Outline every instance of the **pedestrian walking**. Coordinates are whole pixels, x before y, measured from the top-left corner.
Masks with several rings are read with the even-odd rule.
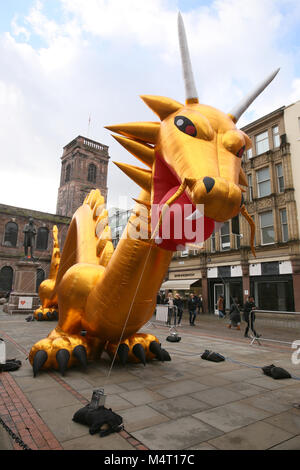
[[[171,325],[171,322],[174,311],[174,298],[172,293],[169,293],[167,298],[168,310],[168,315],[167,324],[170,325]]]
[[[261,336],[256,332],[254,324],[255,324],[255,313],[256,307],[255,303],[254,298],[253,296],[249,296],[247,301],[244,306],[244,319],[247,324],[244,334],[244,337],[249,337],[248,332],[249,334],[249,328],[253,333],[253,335],[257,338]]]
[[[236,327],[237,330],[240,330],[240,326],[241,320],[240,310],[237,298],[234,298],[230,309],[230,323],[226,326],[229,328]]]
[[[197,305],[197,300],[194,294],[192,292],[188,301],[189,318],[190,324],[191,326],[195,326],[195,322]]]
[[[219,318],[224,318],[225,316],[224,312],[225,308],[224,296],[220,295],[217,303],[217,307],[219,315]]]
[[[174,300],[174,304],[177,309],[177,316],[178,314],[177,322],[178,326],[181,326],[181,322],[183,313],[183,307],[184,303],[179,293],[176,293],[175,296]],[[175,325],[176,327],[176,323],[175,321]]]

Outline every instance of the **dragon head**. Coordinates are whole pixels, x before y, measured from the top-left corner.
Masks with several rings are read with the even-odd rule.
[[[185,206],[190,207],[188,217],[186,211],[181,210],[183,224],[186,219],[195,220],[199,217],[204,217],[204,240],[210,236],[215,227],[215,222],[225,222],[241,213],[245,216],[251,227],[251,246],[254,253],[253,243],[255,226],[245,207],[242,194],[248,182],[241,166],[242,156],[245,150],[251,148],[251,141],[247,135],[236,127],[238,119],[254,100],[275,77],[279,69],[274,72],[248,95],[229,114],[199,103],[192,70],[183,22],[179,13],[178,21],[179,39],[186,94],[186,103],[182,104],[167,97],[142,95],[143,100],[159,118],[161,122],[129,123],[106,127],[124,137],[114,135],[117,141],[149,167],[149,171],[130,165],[116,163],[124,172],[149,193],[152,206],[162,208],[176,203],[179,210]],[[185,245],[187,240],[183,239],[165,241],[162,247],[174,250]],[[196,208],[203,204],[202,215]]]

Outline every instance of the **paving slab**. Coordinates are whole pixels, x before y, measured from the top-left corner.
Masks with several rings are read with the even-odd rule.
[[[264,393],[266,389],[244,382],[233,382],[224,386],[224,389],[226,389],[238,392],[242,395],[248,397],[260,394],[260,393]]]
[[[183,381],[181,380],[176,382],[176,384],[172,383],[166,385],[162,385],[159,390],[160,395],[162,395],[162,397],[170,398],[182,395],[186,395],[200,390],[206,389],[207,387],[206,385],[202,384],[197,381],[193,380],[185,380]]]
[[[234,402],[205,411],[192,415],[194,417],[211,425],[225,432],[229,432],[236,429],[246,426],[251,423],[265,418],[270,416],[270,413],[263,410],[260,410],[240,402]]]
[[[293,437],[291,434],[277,427],[271,425],[265,422],[258,422],[226,434],[215,439],[210,440],[209,443],[220,450],[224,450],[228,449],[233,450],[263,450],[268,449],[276,445]]]
[[[160,450],[167,449],[172,450],[185,449],[189,448],[193,445],[195,445],[221,434],[221,431],[192,417],[185,417],[180,419],[169,421],[160,425],[154,426],[132,433],[135,437],[141,441],[151,449]]]
[[[81,403],[75,397],[66,390],[63,389],[57,384],[46,389],[42,389],[30,391],[27,395],[29,400],[35,408],[39,413],[43,411],[53,410],[57,410],[64,406],[71,405],[77,405],[79,409]]]
[[[74,415],[83,405],[79,403],[79,404],[62,407],[59,408],[59,413],[53,413],[53,410],[45,411],[40,411],[40,415],[47,424],[57,439],[62,443],[81,436],[88,435],[89,431],[88,427],[74,422],[72,419]]]
[[[293,438],[279,444],[269,449],[272,450],[295,450],[299,451],[300,447],[300,436],[297,436]]]
[[[296,435],[300,434],[300,410],[294,409],[281,413],[266,419],[265,422],[273,425],[285,430],[290,433]],[[300,451],[300,445],[299,448]]]
[[[122,411],[122,416],[124,423],[125,428],[128,432],[132,432],[165,422],[169,421],[169,418],[164,414],[162,414],[156,411],[153,406],[142,405],[125,410]]]
[[[193,413],[207,409],[209,406],[205,403],[197,399],[193,398],[193,396],[183,395],[178,397],[174,397],[167,399],[151,403],[150,406],[154,409],[173,419],[177,419],[181,417],[190,415]]]
[[[280,403],[278,399],[276,400],[273,395],[273,397],[271,397],[267,394],[260,394],[260,395],[243,400],[239,403],[244,403],[260,409],[264,410],[273,414],[277,414],[287,410],[290,409],[290,405],[287,403]]]
[[[241,400],[244,396],[242,394],[226,389],[222,387],[216,387],[214,388],[209,388],[192,394],[192,398],[193,397],[210,405],[213,407],[215,407],[229,403],[235,401]]]

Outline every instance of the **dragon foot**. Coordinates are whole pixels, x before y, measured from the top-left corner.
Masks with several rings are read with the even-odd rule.
[[[34,315],[34,319],[38,321],[49,321],[58,320],[58,309],[57,307],[47,308],[43,308],[41,305],[39,308],[35,310]]]
[[[37,342],[32,348],[29,354],[29,360],[33,368],[33,375],[35,377],[40,369],[51,369],[51,368],[59,370],[62,375],[64,375],[67,369],[73,365],[80,364],[86,369],[88,360],[94,358],[96,353],[101,351],[101,343],[97,339],[75,334],[67,334],[57,327],[50,333],[48,337]]]
[[[128,338],[118,345],[119,344],[108,343],[106,350],[111,357],[117,356],[123,366],[128,362],[137,363],[142,363],[146,366],[146,361],[156,359],[160,361],[170,361],[171,359],[167,351],[161,348],[159,341],[154,335],[139,333]]]

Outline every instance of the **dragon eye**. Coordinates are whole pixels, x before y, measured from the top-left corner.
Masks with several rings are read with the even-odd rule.
[[[191,120],[184,116],[176,116],[174,120],[174,122],[177,128],[181,131],[193,137],[196,137],[197,133],[196,127],[195,126]]]
[[[243,154],[245,150],[245,146],[244,146],[237,152],[236,156],[239,158],[242,158]]]

